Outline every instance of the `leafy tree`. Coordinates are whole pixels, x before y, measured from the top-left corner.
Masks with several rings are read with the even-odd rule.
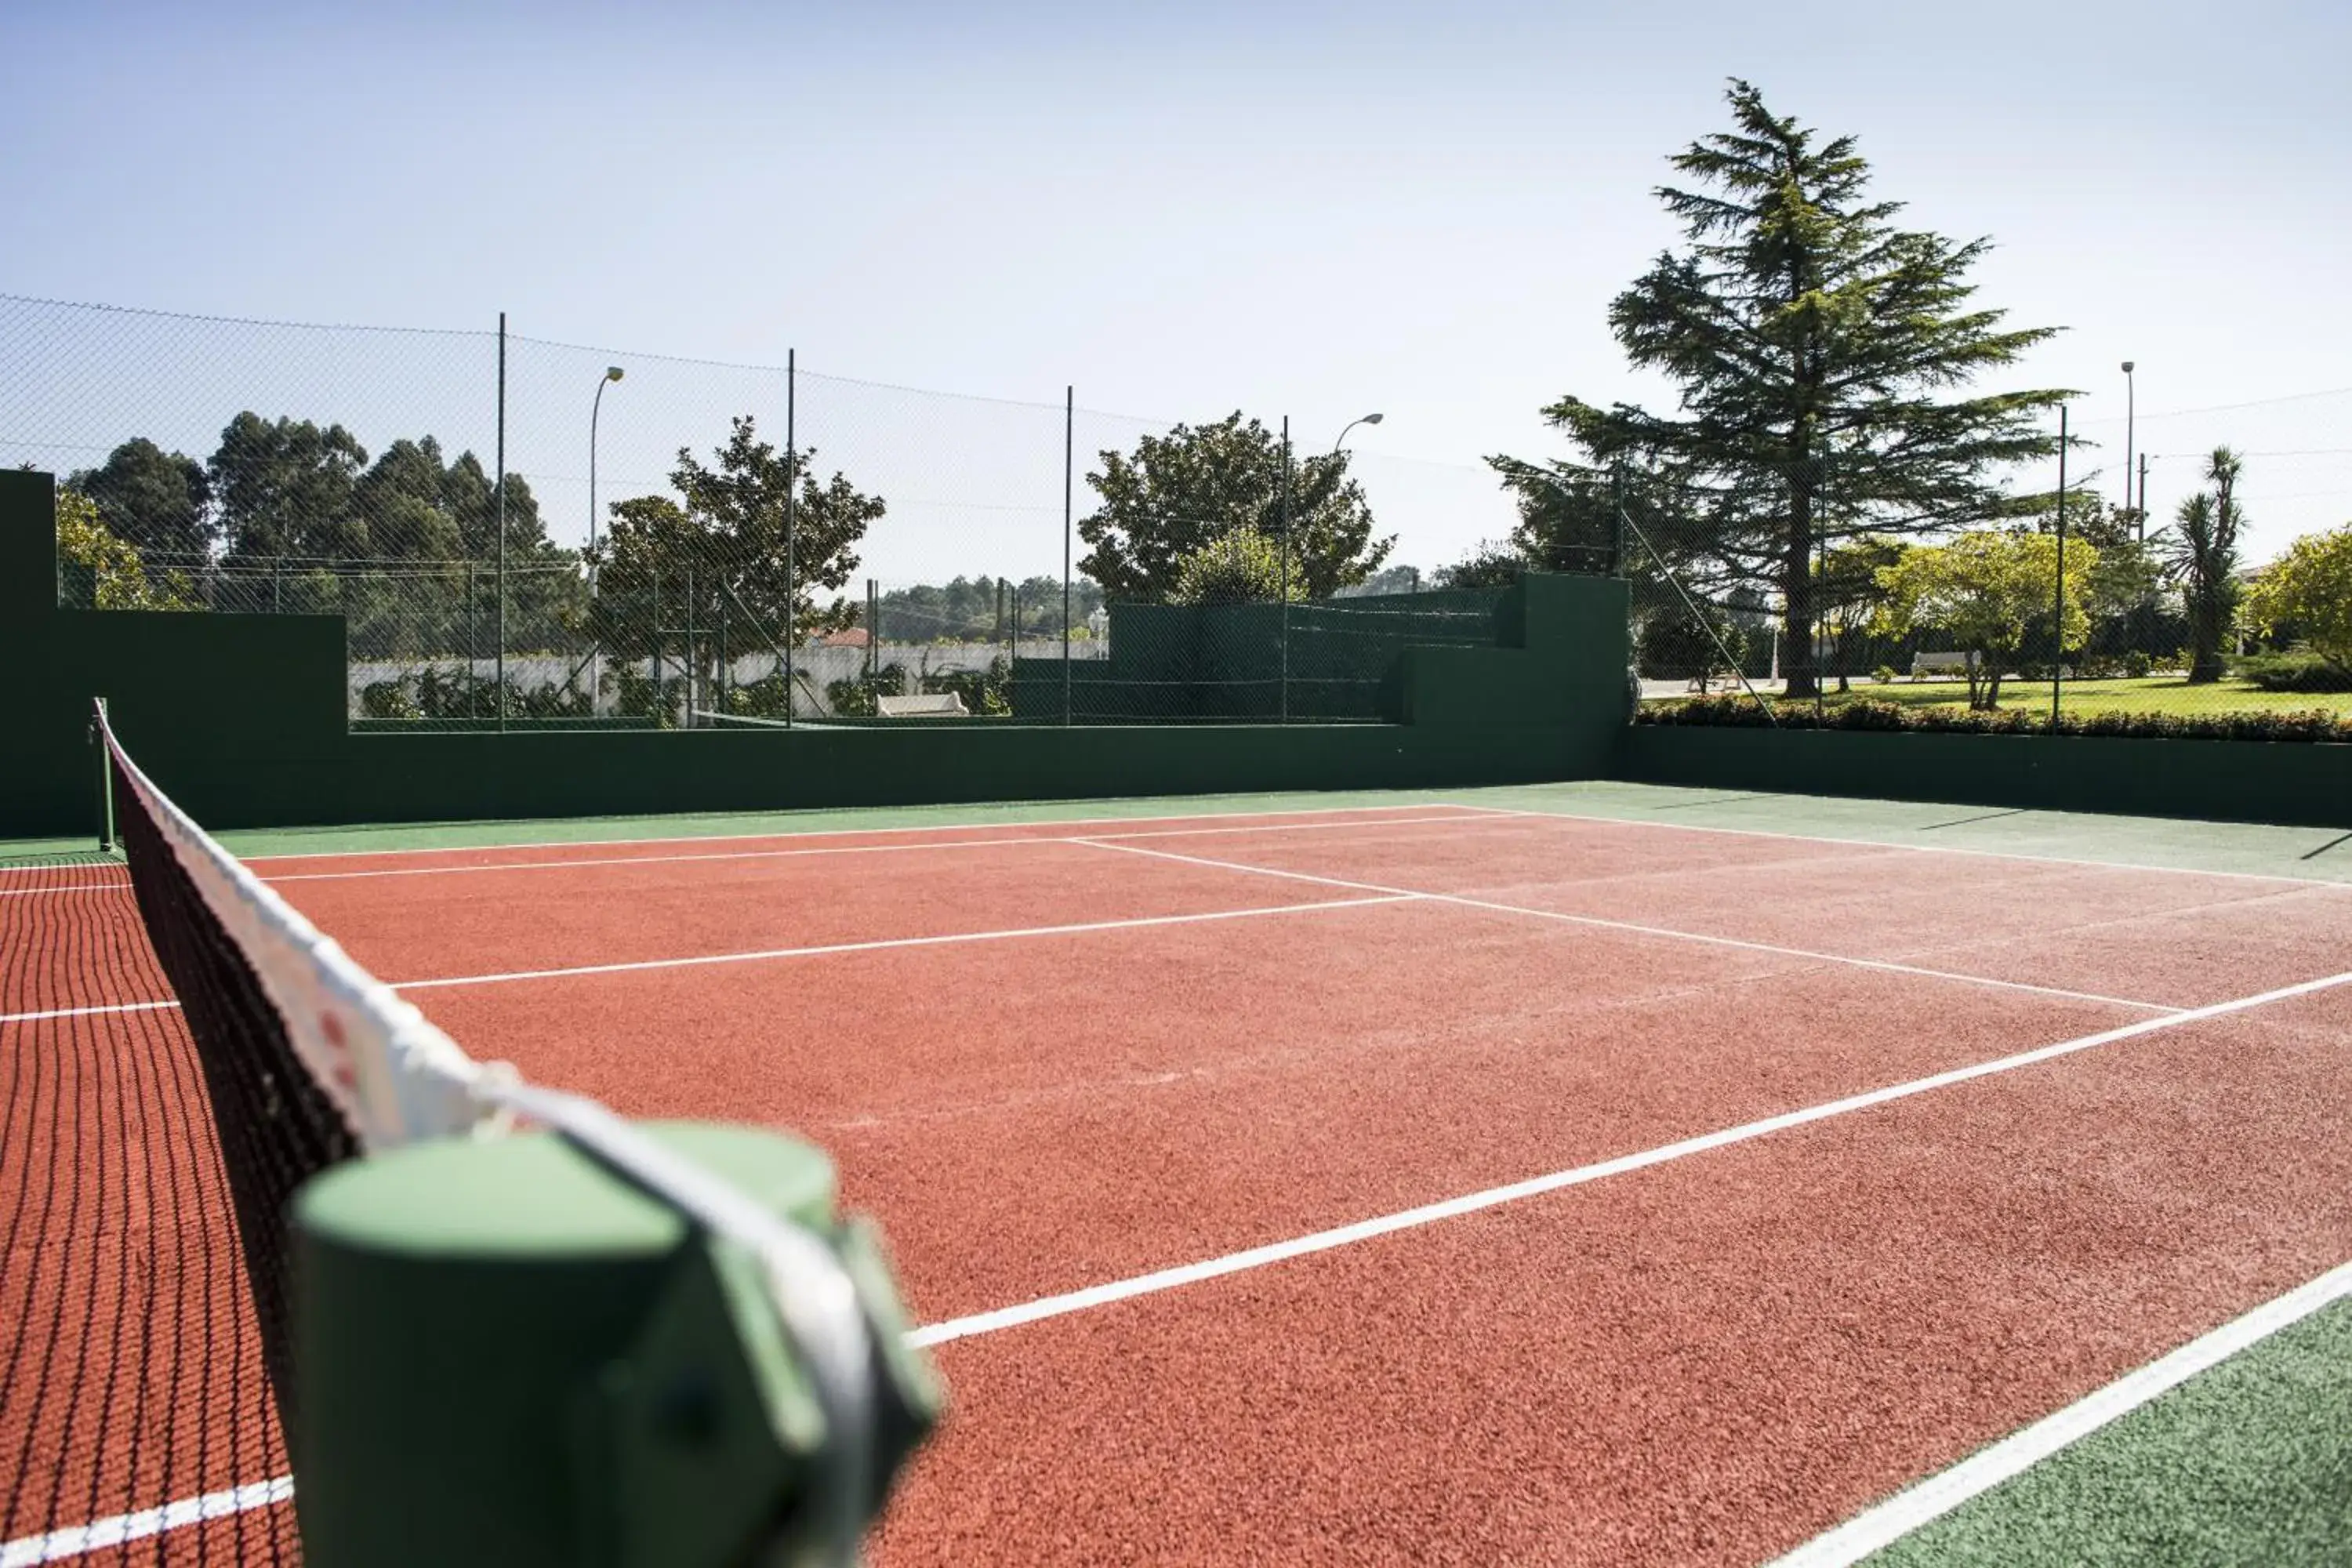
[[[2022,651],[2029,629],[2047,622],[2058,575],[2058,542],[2053,536],[2038,532],[1982,530],[1964,532],[1943,543],[1912,547],[1877,574],[1886,597],[1875,621],[1880,629],[1899,637],[1919,627],[1942,631],[1962,650],[1975,654],[1969,673],[1971,709],[1997,708],[2001,677]],[[2058,638],[2060,652],[2080,648],[2088,636],[2087,583],[2098,553],[2089,545],[2070,544],[2065,552],[2065,610]]]
[[[2246,613],[2267,634],[2292,625],[2306,646],[2347,678],[2352,678],[2352,525],[2328,532],[2297,538],[2284,555],[2256,574],[2246,597]]]
[[[2225,673],[2221,651],[2240,595],[2237,573],[2240,563],[2238,542],[2245,520],[2234,492],[2242,473],[2242,458],[2229,447],[2219,447],[2208,458],[2205,476],[2212,490],[2187,498],[2177,511],[2175,526],[2153,539],[2168,575],[2180,588],[2189,624],[2191,658],[2188,679],[2194,684],[2216,681]]]
[[[1509,586],[1517,583],[1528,568],[1525,552],[1516,544],[1485,541],[1462,560],[1440,569],[1435,575],[1435,586],[1444,589],[1468,589]]]
[[[369,554],[367,531],[352,506],[355,486],[368,456],[354,436],[339,424],[322,427],[284,416],[271,423],[247,410],[229,422],[208,465],[209,486],[217,503],[229,563],[288,556],[360,557]]]
[[[1822,535],[1912,535],[2024,510],[1993,488],[2001,469],[2056,450],[2036,417],[2066,395],[2053,389],[1948,396],[1983,373],[2009,365],[2052,331],[2005,329],[2001,311],[1974,306],[1969,275],[1989,247],[1895,226],[1902,204],[1868,199],[1870,168],[1850,136],[1822,142],[1811,128],[1770,111],[1755,88],[1736,79],[1727,91],[1735,129],[1703,138],[1672,160],[1693,188],[1662,187],[1656,195],[1685,229],[1685,248],[1664,254],[1611,305],[1611,326],[1632,362],[1679,384],[1679,417],[1622,404],[1604,409],[1569,395],[1544,412],[1579,447],[1588,480],[1620,464],[1675,501],[1670,512],[1727,575],[1771,584],[1781,601],[1790,694],[1811,695],[1816,685],[1810,632],[1815,619],[1813,565]]]
[[[858,617],[856,601],[839,596],[860,562],[854,546],[886,509],[881,498],[863,494],[839,471],[824,482],[814,474],[814,448],[803,448],[794,459],[757,437],[754,419],[735,417],[730,439],[706,463],[683,447],[669,479],[678,498],[647,495],[611,504],[609,531],[593,553],[598,594],[586,617],[586,628],[609,654],[644,658],[660,645],[674,654],[685,651],[677,629],[691,626],[699,636],[697,656],[705,662],[716,660],[716,632],[726,626],[730,647],[746,648],[784,637],[789,603],[794,632],[802,637],[846,627]],[[791,572],[786,562],[786,495],[795,481]],[[817,593],[833,595],[820,609]]]
[[[1090,548],[1079,567],[1115,600],[1165,601],[1174,594],[1184,559],[1237,531],[1251,531],[1282,547],[1285,518],[1285,451],[1279,437],[1237,412],[1223,420],[1196,427],[1178,425],[1167,436],[1141,437],[1132,455],[1103,450],[1100,469],[1087,476],[1101,504],[1076,525],[1079,536]],[[1307,597],[1322,598],[1366,579],[1388,559],[1395,536],[1373,539],[1373,518],[1360,485],[1347,477],[1347,453],[1290,458],[1289,461],[1287,569]]]
[[[1279,544],[1255,528],[1237,528],[1193,549],[1178,561],[1175,583],[1168,595],[1170,602],[1182,604],[1278,603],[1286,596],[1295,602],[1306,600],[1307,594],[1305,579],[1294,573],[1286,579]]]
[[[1420,591],[1424,585],[1423,575],[1419,568],[1410,565],[1389,565],[1372,573],[1358,584],[1338,590],[1333,596],[1340,598],[1409,594]]]
[[[140,552],[193,559],[208,553],[219,528],[210,510],[210,483],[204,467],[182,453],[167,453],[149,438],[136,437],[115,447],[101,467],[72,475],[69,487],[95,506],[98,517],[110,534]]]
[[[1908,546],[1894,541],[1864,536],[1848,543],[1833,546],[1822,552],[1814,567],[1814,590],[1824,636],[1832,650],[1840,692],[1850,690],[1854,641],[1875,626],[1888,594],[1881,574],[1899,562]]]
[[[98,502],[72,487],[58,489],[55,506],[58,561],[68,572],[88,576],[90,607],[104,610],[185,610],[202,607],[185,576],[178,571],[151,574],[136,546],[110,531]]]
[[[1602,476],[1570,465],[1538,465],[1505,456],[1493,456],[1486,461],[1501,477],[1502,487],[1512,494],[1520,519],[1510,542],[1526,565],[1540,570],[1593,574],[1629,570],[1636,573],[1655,569],[1628,540],[1625,548],[1636,559],[1621,562],[1619,545],[1625,530],[1618,513],[1628,500]]]

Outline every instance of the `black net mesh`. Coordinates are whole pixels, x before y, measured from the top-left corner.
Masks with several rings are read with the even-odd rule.
[[[291,1344],[286,1274],[288,1208],[298,1187],[317,1172],[360,1152],[354,1132],[296,1054],[284,1021],[236,942],[201,897],[117,759],[110,759],[119,829],[140,911],[194,1042],[223,1156],[272,1385],[282,1409],[290,1404]]]

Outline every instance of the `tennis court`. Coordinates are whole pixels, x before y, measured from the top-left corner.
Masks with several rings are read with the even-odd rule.
[[[929,823],[773,834],[251,857],[256,872],[474,1054],[635,1115],[740,1119],[797,1129],[832,1152],[850,1205],[878,1218],[951,1405],[874,1540],[877,1563],[1105,1560],[1762,1563],[2352,1259],[2352,889],[2330,881],[1582,816],[1490,795],[1205,815]],[[1,873],[11,1321],[0,1437],[12,1473],[5,1560],[264,1562],[294,1555],[289,1482],[240,1287],[196,1072],[119,863],[88,858]]]

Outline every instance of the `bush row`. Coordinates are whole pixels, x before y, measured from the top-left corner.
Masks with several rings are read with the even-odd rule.
[[[1783,729],[2047,735],[2352,743],[2352,721],[2326,710],[2290,712],[2240,711],[2202,715],[2111,712],[2062,715],[2053,722],[2048,714],[2012,710],[1985,712],[1943,708],[1916,708],[1867,700],[1850,700],[1820,711],[1807,702],[1777,702],[1769,719],[1761,707],[1742,692],[1637,706],[1634,723],[1761,728],[1775,722]]]
[[[2301,648],[2290,652],[2242,657],[2231,661],[2231,672],[2263,690],[2288,692],[2330,692],[2352,690],[2352,671],[2315,652]]]

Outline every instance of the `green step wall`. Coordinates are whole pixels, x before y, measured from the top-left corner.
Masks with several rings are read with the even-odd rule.
[[[949,727],[764,731],[351,733],[347,722],[342,621],[332,617],[65,610],[58,608],[53,483],[47,474],[0,472],[0,662],[18,694],[0,778],[0,838],[76,835],[95,829],[96,760],[86,735],[89,698],[108,697],[118,732],[150,774],[200,820],[218,827],[747,810],[1332,788],[1455,786],[1601,776],[1612,766],[1625,716],[1625,585],[1604,578],[1533,577],[1507,597],[1497,622],[1504,647],[1412,648],[1397,662],[1391,704],[1404,722],[1329,725],[971,724]]]

